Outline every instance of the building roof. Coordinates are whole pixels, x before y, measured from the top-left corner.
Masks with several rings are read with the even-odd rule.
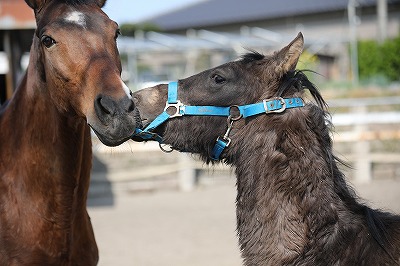
[[[24,0],[0,0],[0,30],[21,29],[32,29],[36,28],[36,24],[33,10],[26,4]]]
[[[191,28],[198,28],[210,26],[222,25],[262,20],[269,20],[279,18],[311,14],[347,10],[348,0],[320,1],[322,0],[261,0],[205,0],[183,8],[167,13],[156,16],[145,21],[156,24],[163,30],[177,30]],[[376,6],[376,0],[357,0],[361,6]],[[399,0],[388,0],[388,3],[395,2],[399,2]]]

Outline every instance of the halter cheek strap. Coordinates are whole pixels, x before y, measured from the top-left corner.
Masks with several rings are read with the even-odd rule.
[[[169,119],[186,115],[187,116],[217,116],[228,117],[228,127],[226,133],[222,136],[217,138],[215,145],[213,149],[211,158],[214,160],[219,160],[222,153],[229,145],[231,141],[229,137],[230,132],[235,121],[241,118],[245,118],[262,114],[279,113],[291,108],[303,107],[305,102],[300,98],[284,98],[278,97],[264,100],[258,103],[239,106],[231,106],[227,107],[217,106],[187,106],[181,103],[178,99],[178,82],[170,82],[168,85],[168,99],[163,112],[158,116],[144,129],[136,129],[134,135],[134,136],[142,138],[144,140],[155,140],[162,144],[162,137],[155,133],[153,131]],[[239,116],[235,118],[231,118],[231,109],[234,107],[239,110]]]

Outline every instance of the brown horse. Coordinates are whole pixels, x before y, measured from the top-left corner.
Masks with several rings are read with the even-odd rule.
[[[135,126],[135,110],[130,93],[120,78],[121,66],[116,44],[118,33],[118,26],[101,10],[106,0],[26,0],[27,4],[34,9],[37,25],[31,49],[30,62],[26,74],[11,100],[0,110],[0,265],[96,265],[98,260],[98,252],[90,220],[86,208],[86,203],[91,167],[91,127],[103,143],[110,145],[118,145],[130,137]]]
[[[220,160],[235,167],[237,178],[237,226],[240,248],[246,265],[400,265],[400,217],[372,209],[360,203],[354,193],[347,185],[343,175],[338,168],[338,161],[333,154],[329,123],[324,101],[316,88],[301,71],[294,71],[303,47],[303,38],[300,33],[289,45],[274,54],[266,56],[255,52],[244,55],[240,60],[228,63],[174,83],[145,89],[134,94],[134,100],[146,129],[138,130],[135,139],[158,139],[178,150],[199,154],[205,161]],[[303,100],[307,88],[314,100],[307,103]],[[166,100],[168,105],[163,112]]]

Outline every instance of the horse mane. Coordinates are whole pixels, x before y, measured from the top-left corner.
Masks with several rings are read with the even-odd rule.
[[[249,52],[245,54],[241,55],[240,60],[247,64],[252,62],[261,60],[265,58],[265,55],[262,54],[258,52],[253,50],[249,50]]]
[[[323,145],[328,164],[331,169],[331,173],[334,178],[334,189],[341,199],[352,209],[364,215],[371,235],[382,249],[394,260],[387,248],[393,245],[389,240],[387,227],[390,222],[394,220],[400,220],[398,216],[379,210],[374,210],[364,204],[353,189],[345,180],[345,176],[339,169],[337,165],[340,165],[344,167],[351,168],[351,166],[336,156],[332,152],[332,141],[330,134],[334,129],[329,112],[327,111],[328,106],[318,89],[308,78],[304,72],[314,72],[310,70],[294,70],[288,72],[282,77],[281,82],[276,94],[277,97],[281,97],[286,94],[295,91],[299,92],[307,89],[318,106],[314,105],[310,114],[312,123],[316,123],[314,130],[319,131],[322,137]],[[249,60],[257,58],[256,54],[245,56]],[[324,121],[323,125],[315,121]]]
[[[308,90],[313,98],[321,109],[327,110],[328,106],[320,93],[318,88],[308,78],[305,72],[311,72],[315,73],[314,71],[308,70],[291,70],[284,75],[281,80],[281,83],[276,94],[277,97],[282,97],[286,93],[291,90],[295,89],[297,91],[302,91],[306,89]]]

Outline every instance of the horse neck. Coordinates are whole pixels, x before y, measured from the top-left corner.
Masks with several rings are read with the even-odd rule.
[[[1,128],[6,130],[1,134],[4,138],[1,142],[1,150],[4,161],[2,168],[8,169],[12,167],[8,176],[13,179],[5,181],[15,185],[9,187],[19,187],[25,189],[25,193],[16,193],[15,195],[31,196],[39,199],[44,204],[56,205],[57,212],[68,214],[65,208],[86,210],[86,196],[89,183],[91,164],[91,146],[90,131],[84,119],[76,116],[65,114],[59,111],[47,92],[52,88],[47,88],[45,83],[39,82],[40,78],[35,76],[30,65],[26,74],[1,117]],[[41,216],[51,215],[45,213]]]
[[[322,114],[311,128],[306,122],[306,117],[299,117],[286,121],[281,117],[268,119],[261,117],[253,120],[239,135],[241,145],[237,146],[233,151],[237,158],[232,162],[236,167],[238,193],[237,198],[237,223],[240,243],[243,251],[243,256],[249,265],[258,264],[266,258],[271,259],[267,262],[272,265],[280,265],[285,258],[289,261],[304,251],[309,242],[318,239],[320,233],[328,227],[333,227],[338,218],[338,211],[347,212],[344,201],[352,201],[349,191],[344,188],[337,192],[337,182],[343,181],[331,152],[329,132]]]

